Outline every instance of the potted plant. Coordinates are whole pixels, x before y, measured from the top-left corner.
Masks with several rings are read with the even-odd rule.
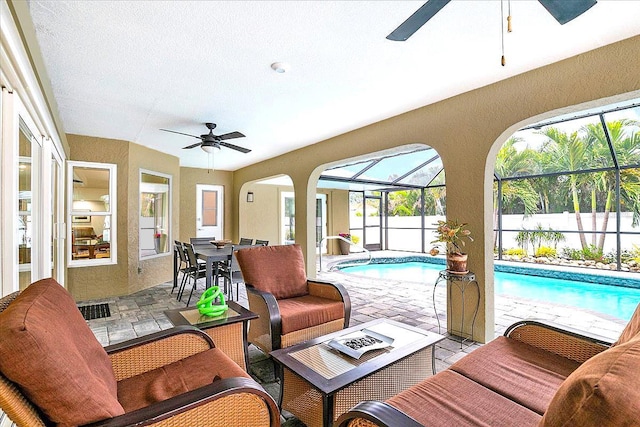
[[[349,243],[341,239],[338,240],[339,243],[340,251],[342,255],[346,255],[350,254],[350,249],[351,243]],[[338,235],[343,238],[351,242],[352,240],[351,234],[347,233],[339,233]]]
[[[471,233],[466,227],[468,223],[460,223],[456,220],[441,221],[436,222],[436,234],[438,238],[430,243],[444,242],[446,246],[447,258],[447,270],[452,273],[457,274],[464,274],[468,273],[467,264],[467,254],[462,252],[462,248],[465,244],[465,239],[472,241]]]

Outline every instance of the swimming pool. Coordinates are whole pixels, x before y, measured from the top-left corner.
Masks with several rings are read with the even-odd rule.
[[[494,285],[496,294],[516,297],[547,302],[555,302],[594,311],[612,316],[624,320],[629,320],[633,312],[640,301],[640,288],[625,287],[555,278],[537,276],[498,271],[496,266]],[[362,266],[344,267],[338,267],[342,272],[380,279],[413,281],[434,284],[439,273],[445,266],[438,264],[422,261],[391,262],[387,260],[383,263],[374,263]]]

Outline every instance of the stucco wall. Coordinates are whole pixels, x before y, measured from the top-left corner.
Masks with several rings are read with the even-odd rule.
[[[274,245],[281,244],[280,239],[281,214],[280,199],[281,191],[293,191],[292,187],[284,187],[275,185],[257,184],[247,184],[240,194],[239,207],[239,237],[244,237],[269,241],[269,245]],[[246,202],[246,195],[249,191],[254,193],[254,202]]]
[[[180,194],[179,190],[180,174],[178,158],[125,141],[68,134],[67,139],[70,146],[70,160],[117,164],[117,263],[112,265],[77,267],[69,268],[67,286],[72,295],[78,300],[92,299],[118,295],[124,295],[171,280],[173,272],[172,252],[164,256],[140,261],[138,246],[139,200],[139,172],[140,168],[171,175],[174,201],[172,212],[172,224],[174,232],[178,234]]]
[[[129,294],[171,280],[173,276],[173,256],[172,245],[169,245],[170,251],[158,257],[139,259],[140,182],[140,169],[159,173],[171,176],[171,227],[170,242],[180,234],[180,226],[181,172],[178,158],[164,153],[159,152],[137,144],[131,143],[129,153],[129,175],[128,210],[127,214],[129,226],[127,236],[129,249],[128,272]]]
[[[319,174],[328,164],[409,144],[422,143],[434,147],[441,156],[446,172],[448,216],[468,223],[476,241],[468,246],[469,266],[478,276],[481,295],[480,307],[474,333],[474,339],[484,342],[494,338],[493,246],[492,237],[492,177],[496,154],[499,148],[514,131],[526,124],[550,117],[640,96],[640,35],[453,97],[373,124],[239,170],[234,175],[234,191],[238,192],[243,183],[280,173],[287,174],[292,178],[296,192],[296,241],[304,247],[308,272],[315,263],[313,244],[313,204],[312,197]]]
[[[215,170],[213,172],[206,169],[180,167],[180,198],[176,200],[179,205],[180,229],[179,240],[188,242],[190,237],[196,237],[196,184],[222,185],[224,189],[224,236],[216,236],[216,238],[221,238],[237,240],[237,230],[234,235],[235,211],[232,201],[234,194],[232,184],[232,172]]]
[[[281,205],[282,192],[294,192],[294,187],[263,184],[248,183],[242,188],[239,203],[239,213],[238,220],[240,236],[256,239],[268,240],[270,245],[283,244],[281,240],[281,232],[283,215]],[[325,194],[327,202],[327,235],[333,235],[349,231],[349,192],[344,190],[325,189],[319,188],[316,194]],[[340,254],[337,241],[330,240],[327,245],[330,254]],[[247,192],[254,192],[254,202],[246,202]]]

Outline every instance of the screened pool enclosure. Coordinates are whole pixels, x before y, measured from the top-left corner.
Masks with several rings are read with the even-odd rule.
[[[497,156],[494,174],[494,243],[496,259],[544,258],[549,264],[570,261],[599,268],[636,271],[640,264],[640,99],[621,105],[615,105],[551,119],[521,129],[505,142]],[[445,172],[437,152],[433,148],[425,147],[420,149],[351,163],[325,170],[320,178],[319,186],[348,189],[350,193],[350,232],[359,238],[359,244],[371,250],[381,249],[426,252],[432,248],[434,223],[446,215],[446,191]]]

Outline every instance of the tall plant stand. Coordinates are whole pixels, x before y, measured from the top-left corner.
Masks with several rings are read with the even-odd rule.
[[[432,297],[434,310],[438,326],[439,335],[441,331],[441,325],[436,307],[435,296],[436,289],[439,282],[443,281],[451,284],[447,288],[448,292],[447,303],[447,314],[451,313],[452,309],[452,287],[455,286],[459,289],[461,296],[461,313],[460,330],[455,330],[453,320],[451,318],[451,326],[450,335],[454,335],[460,337],[461,350],[463,347],[463,343],[467,341],[473,341],[473,333],[476,319],[479,307],[480,297],[479,285],[477,281],[474,273],[470,271],[465,274],[456,274],[446,270],[441,270],[434,285]],[[470,287],[475,289],[477,293],[477,297],[471,324],[471,333],[467,334],[464,330],[465,320],[465,292]]]

